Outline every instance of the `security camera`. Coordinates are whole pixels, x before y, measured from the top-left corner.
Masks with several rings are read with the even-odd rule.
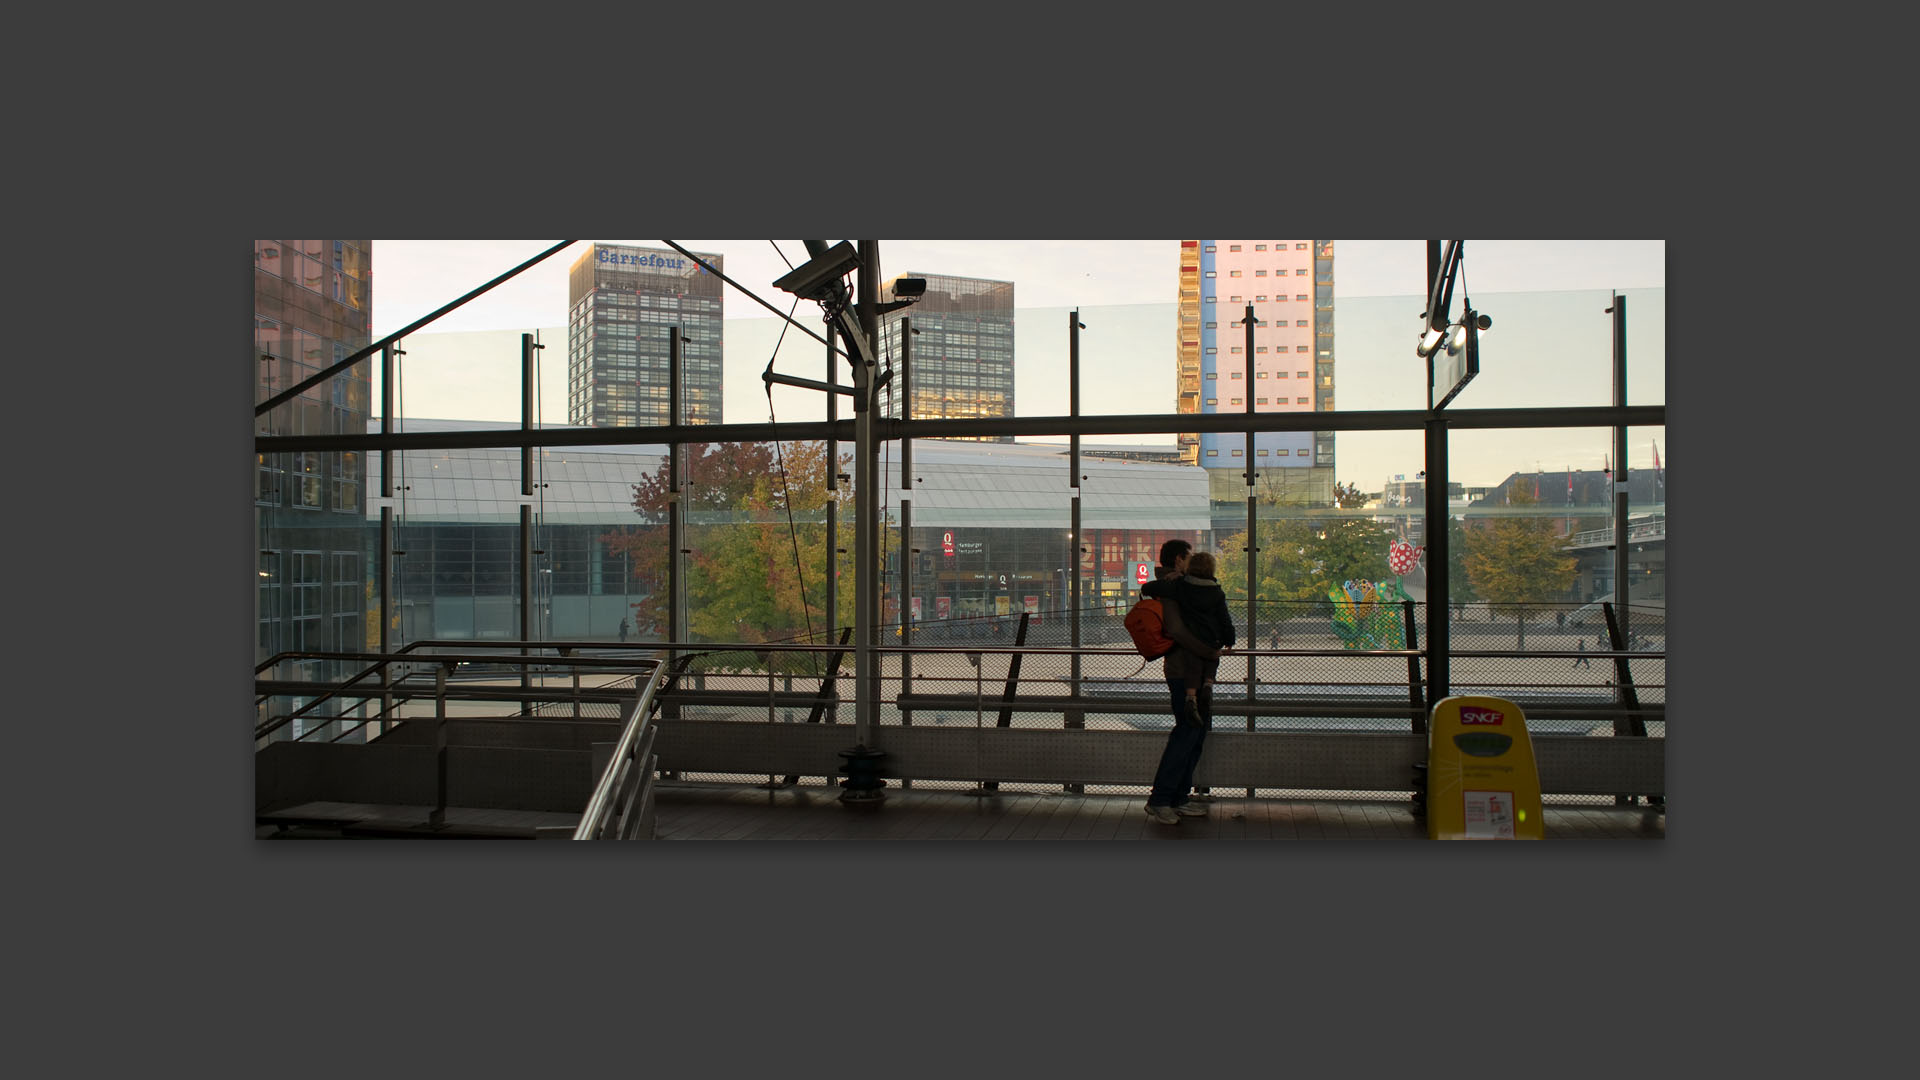
[[[832,297],[835,285],[860,265],[857,253],[851,241],[843,241],[817,257],[809,260],[775,281],[774,286],[806,300],[823,301]]]
[[[920,297],[925,294],[927,287],[927,280],[922,277],[899,277],[892,282],[891,291],[896,298]]]

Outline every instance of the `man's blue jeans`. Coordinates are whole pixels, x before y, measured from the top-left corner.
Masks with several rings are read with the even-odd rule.
[[[1186,716],[1184,683],[1181,679],[1167,679],[1174,724],[1157,767],[1147,803],[1152,806],[1177,806],[1187,802],[1206,735],[1211,725],[1211,687],[1202,687],[1197,695],[1201,720],[1197,725]]]

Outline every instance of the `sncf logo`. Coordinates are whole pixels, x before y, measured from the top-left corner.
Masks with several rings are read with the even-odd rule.
[[[1461,724],[1466,725],[1493,725],[1497,726],[1503,724],[1503,714],[1498,711],[1486,709],[1461,708]]]

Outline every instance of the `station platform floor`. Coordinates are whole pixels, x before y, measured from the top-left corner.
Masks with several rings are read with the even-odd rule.
[[[655,787],[656,838],[665,840],[880,839],[935,840],[1292,840],[1427,839],[1424,819],[1414,816],[1410,800],[1247,798],[1243,792],[1215,792],[1205,817],[1183,817],[1177,825],[1161,825],[1146,818],[1143,795],[961,790],[924,787],[888,789],[883,806],[856,810],[840,803],[838,788],[664,782]],[[1659,839],[1665,837],[1665,807],[1644,805],[1549,804],[1544,807],[1545,839]]]

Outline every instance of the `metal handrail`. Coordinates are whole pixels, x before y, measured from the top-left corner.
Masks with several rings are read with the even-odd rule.
[[[412,642],[391,654],[351,652],[297,651],[282,652],[256,666],[256,688],[267,686],[267,692],[258,696],[256,704],[289,689],[285,681],[260,679],[259,674],[288,659],[313,659],[369,661],[370,667],[338,683],[322,683],[328,688],[300,709],[256,724],[254,739],[262,739],[334,698],[371,699],[395,692],[400,683],[386,684],[349,694],[348,689],[397,662],[423,663],[451,667],[464,663],[497,663],[509,666],[559,666],[571,668],[596,667],[628,671],[635,666],[635,657],[578,655],[572,654],[581,644],[538,643],[541,647],[557,649],[556,655],[481,652],[431,653],[418,651],[425,648],[444,647],[475,648],[475,642],[424,640]],[[653,644],[611,645],[608,647],[655,652],[659,648]],[[483,648],[516,649],[533,643],[501,642],[479,646]],[[587,643],[587,647],[599,648],[599,643]],[[642,657],[642,662],[652,662],[652,657]],[[460,697],[472,696],[457,693],[447,696]]]
[[[632,786],[625,782],[631,778],[639,784],[627,802],[628,812],[636,821],[651,793],[650,772],[638,758],[645,755],[651,744],[652,730],[648,724],[657,692],[667,670],[667,664],[655,660],[654,671],[640,692],[624,721],[622,731],[611,758],[595,787],[572,838],[577,840],[598,839],[616,802],[616,791]],[[641,746],[643,730],[646,736],[645,747]]]

